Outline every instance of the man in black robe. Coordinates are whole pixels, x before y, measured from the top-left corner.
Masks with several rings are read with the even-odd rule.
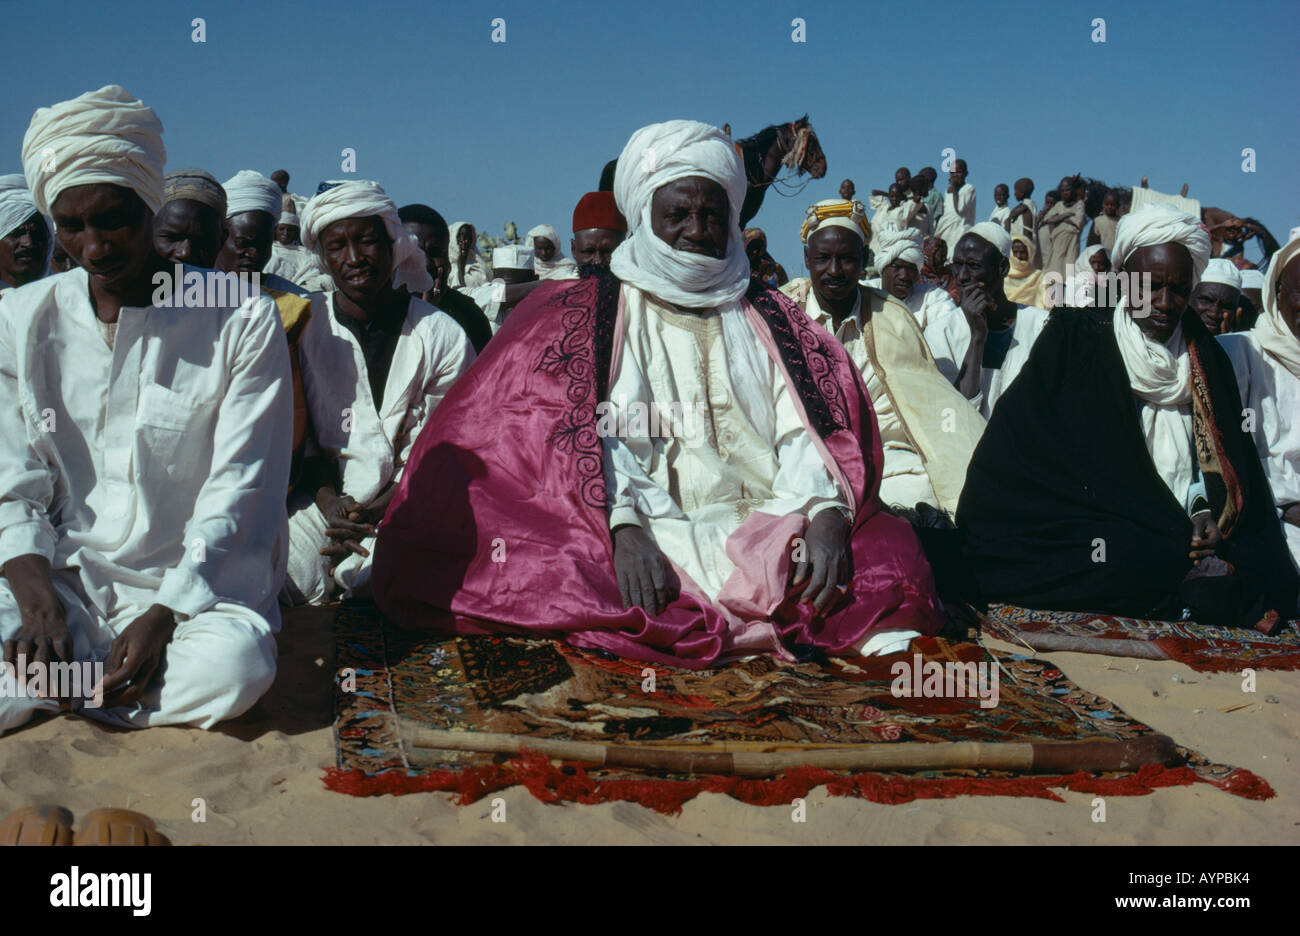
[[[981,598],[1040,609],[1090,611],[1146,618],[1178,618],[1186,606],[1203,622],[1230,623],[1272,632],[1295,606],[1298,585],[1265,477],[1249,435],[1242,431],[1242,407],[1230,362],[1187,301],[1209,254],[1208,234],[1195,222],[1158,205],[1121,220],[1114,258],[1129,276],[1125,300],[1115,309],[1058,309],[1042,332],[1024,369],[1004,394],[971,461],[956,520],[964,535],[964,558]],[[1176,400],[1157,406],[1141,395],[1123,332],[1128,323],[1115,317],[1127,316],[1156,351],[1165,348],[1181,389]],[[1186,448],[1176,445],[1178,426],[1187,426]],[[1151,412],[1159,408],[1170,422],[1154,423]]]

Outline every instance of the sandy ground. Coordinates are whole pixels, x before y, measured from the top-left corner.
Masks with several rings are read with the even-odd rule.
[[[166,727],[137,732],[115,731],[72,716],[49,718],[0,739],[0,815],[35,802],[60,803],[79,816],[96,807],[115,806],[143,810],[178,844],[311,843],[992,843],[1100,844],[1297,843],[1300,834],[1300,672],[1259,672],[1256,694],[1243,694],[1240,675],[1196,673],[1179,663],[1126,660],[1074,653],[1043,655],[1081,685],[1114,701],[1130,714],[1216,761],[1249,768],[1268,780],[1279,796],[1267,802],[1248,801],[1202,784],[1158,791],[1146,797],[1108,797],[1105,822],[1093,822],[1092,794],[1064,793],[1064,804],[1027,798],[966,797],[887,806],[815,792],[807,799],[805,822],[795,822],[791,806],[755,808],[712,793],[690,801],[676,819],[627,803],[590,806],[541,804],[523,789],[504,790],[505,822],[493,822],[488,799],[460,808],[445,793],[356,798],[325,790],[320,771],[333,763],[330,708],[333,647],[329,609],[299,611],[287,617],[281,639],[280,676],[270,693],[245,717],[211,732]],[[206,822],[193,822],[196,797],[206,803]],[[1244,702],[1253,704],[1231,712],[1220,711]]]

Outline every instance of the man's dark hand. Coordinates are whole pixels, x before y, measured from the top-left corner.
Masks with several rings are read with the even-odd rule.
[[[1222,539],[1221,532],[1211,512],[1204,512],[1192,518],[1193,526],[1193,534],[1189,556],[1198,564],[1200,560],[1214,555]]]
[[[1295,526],[1300,526],[1300,503],[1294,503],[1284,509],[1282,518],[1284,522],[1288,523]]]
[[[27,555],[14,558],[5,563],[3,570],[20,611],[21,625],[14,637],[3,644],[3,661],[15,666],[20,655],[28,662],[39,662],[46,665],[53,662],[73,662],[73,641],[66,623],[66,611],[53,586],[50,562],[42,556]]]
[[[660,614],[677,595],[668,580],[667,564],[658,547],[640,526],[628,525],[614,530],[614,564],[624,608],[641,607],[651,614]]]
[[[810,522],[804,535],[805,547],[803,560],[794,562],[790,585],[797,587],[808,582],[800,597],[802,603],[812,603],[816,614],[823,615],[842,597],[850,581],[849,522],[838,509],[830,508],[822,511]]]
[[[105,674],[102,687],[105,707],[135,704],[148,689],[161,664],[166,647],[171,640],[176,627],[175,616],[169,608],[155,604],[129,624],[112,644],[105,665]]]
[[[317,495],[316,502],[325,520],[326,534],[331,540],[330,544],[321,549],[320,554],[331,558],[331,565],[335,565],[344,558],[353,553],[366,557],[370,554],[360,542],[375,533],[375,525],[366,522],[366,510],[349,495],[338,495],[327,488],[321,488]]]
[[[997,304],[982,287],[975,286],[963,293],[961,305],[963,311],[972,330],[984,334],[988,329],[988,315],[997,309]]]

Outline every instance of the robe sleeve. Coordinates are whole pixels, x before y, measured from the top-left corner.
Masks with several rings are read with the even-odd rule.
[[[287,341],[274,302],[261,294],[248,300],[226,325],[230,335],[223,360],[217,359],[230,376],[210,444],[213,452],[210,472],[200,489],[184,534],[185,556],[178,565],[165,571],[156,602],[183,616],[194,617],[223,600],[257,609],[279,590],[284,574],[283,554],[287,546],[287,521],[284,492],[288,487],[293,419],[292,381]]]
[[[54,472],[30,443],[29,428],[19,394],[17,348],[13,330],[14,318],[7,315],[0,318],[0,493],[0,565],[22,555],[39,555],[52,561],[58,536],[47,514],[54,492]]]
[[[415,424],[406,428],[406,440],[397,454],[396,467],[392,480],[394,484],[400,480],[420,433],[452,386],[468,369],[477,356],[465,331],[447,315],[437,317],[439,323],[433,338],[434,347],[431,353],[432,361],[427,379],[421,392],[422,402]]]

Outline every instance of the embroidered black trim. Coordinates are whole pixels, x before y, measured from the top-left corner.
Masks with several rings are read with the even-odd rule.
[[[828,347],[806,316],[789,314],[782,306],[776,294],[760,282],[752,281],[746,296],[762,316],[773,336],[787,371],[793,380],[810,421],[822,438],[848,427],[849,422],[842,388],[835,375]]]
[[[603,452],[596,428],[596,405],[606,394],[619,287],[619,281],[604,267],[582,267],[580,280],[554,298],[561,328],[561,334],[544,349],[535,369],[567,382],[565,393],[569,406],[556,423],[546,441],[558,450],[574,456],[581,481],[581,497],[589,506],[605,509],[607,498],[604,476]]]

